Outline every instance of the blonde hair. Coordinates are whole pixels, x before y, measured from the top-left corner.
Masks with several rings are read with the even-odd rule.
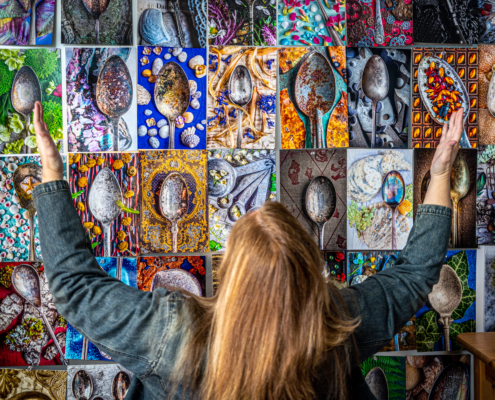
[[[242,217],[234,226],[228,238],[226,253],[218,272],[220,284],[215,297],[208,299],[191,296],[186,301],[190,315],[187,335],[181,357],[177,359],[173,387],[184,384],[184,390],[203,400],[312,399],[316,396],[314,386],[323,372],[329,398],[346,398],[348,380],[350,373],[351,354],[355,354],[355,346],[351,335],[359,321],[347,317],[344,304],[337,289],[322,276],[323,259],[320,251],[313,240],[298,221],[279,203],[267,202],[263,207]],[[325,361],[325,372],[319,369]]]

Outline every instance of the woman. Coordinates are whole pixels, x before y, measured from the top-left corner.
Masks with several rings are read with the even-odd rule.
[[[423,204],[418,207],[417,217],[406,247],[400,254],[394,267],[376,274],[360,284],[339,291],[322,277],[323,262],[318,247],[294,217],[280,204],[268,203],[259,210],[243,216],[230,233],[224,260],[219,271],[220,285],[217,296],[207,299],[159,289],[151,293],[131,288],[104,273],[92,255],[90,244],[72,202],[68,184],[64,181],[62,160],[42,118],[42,107],[38,102],[34,112],[34,125],[43,167],[43,183],[34,188],[33,197],[37,208],[42,251],[50,289],[59,312],[81,333],[103,351],[135,374],[127,399],[200,399],[204,400],[249,399],[374,399],[358,367],[360,362],[382,349],[425,303],[433,285],[437,282],[447,249],[451,226],[450,173],[457,151],[462,130],[462,111],[454,113],[449,127],[445,127],[431,167],[431,182]]]

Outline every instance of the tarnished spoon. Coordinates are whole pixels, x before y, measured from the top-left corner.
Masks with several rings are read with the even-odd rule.
[[[336,192],[333,184],[330,179],[324,176],[319,176],[311,180],[306,191],[305,200],[305,208],[308,215],[311,220],[316,223],[318,227],[319,245],[320,250],[324,250],[324,228],[326,224],[334,214],[336,207]]]
[[[173,172],[163,181],[160,192],[159,201],[160,210],[163,217],[170,221],[171,225],[172,243],[173,253],[177,253],[178,221],[186,215],[189,203],[188,192],[186,183],[182,176],[178,172]]]
[[[131,75],[127,66],[121,57],[117,55],[113,55],[106,60],[99,73],[96,89],[96,100],[98,107],[111,121],[113,133],[112,144],[112,151],[119,151],[119,121],[122,115],[128,112],[132,104],[133,92]]]
[[[93,393],[93,383],[90,375],[84,370],[78,370],[75,374],[72,380],[72,392],[74,397],[78,400],[89,400]]]
[[[37,38],[36,31],[36,0],[31,0],[31,4],[30,25],[30,29],[28,45],[32,46],[36,45],[36,36]]]
[[[241,108],[247,105],[252,100],[253,84],[251,74],[246,66],[242,65],[237,65],[234,69],[229,80],[229,97],[232,102]],[[238,109],[238,131],[236,148],[242,148],[242,122],[243,112]]]
[[[266,175],[270,173],[271,170],[267,170],[250,183],[238,198],[230,207],[228,211],[228,216],[231,220],[235,222],[242,216],[246,213],[246,204],[256,191]],[[233,212],[237,207],[238,213]]]
[[[335,83],[330,64],[326,58],[319,52],[312,52],[304,61],[301,65],[297,74],[295,84],[295,96],[296,102],[299,108],[311,121],[311,138],[312,148],[323,148],[326,146],[323,139],[322,116],[330,110],[335,98]]]
[[[102,13],[104,13],[106,10],[110,1],[111,0],[83,0],[83,3],[88,12],[94,17],[95,21],[95,43],[93,44],[99,45],[99,19]]]
[[[123,371],[119,371],[114,378],[112,384],[112,395],[114,400],[124,400],[130,385],[131,381],[129,375]]]
[[[373,55],[368,60],[364,68],[362,78],[362,88],[365,96],[369,98],[372,102],[372,134],[370,146],[371,148],[375,148],[376,138],[376,111],[378,102],[383,100],[387,97],[389,89],[389,74],[385,63],[382,58],[377,55]]]
[[[185,113],[189,107],[190,93],[189,82],[187,76],[181,66],[174,62],[167,62],[161,69],[158,75],[154,90],[154,98],[156,106],[159,112],[166,117],[169,123],[169,149],[175,149],[175,121],[177,117]]]
[[[383,200],[392,210],[392,250],[397,250],[396,225],[396,212],[397,208],[403,201],[405,197],[405,185],[404,180],[400,172],[396,171],[390,171],[385,177],[382,184],[382,196]]]
[[[445,351],[450,351],[449,325],[454,321],[451,317],[452,314],[459,305],[462,299],[462,295],[463,291],[461,282],[455,271],[449,265],[443,265],[440,274],[439,282],[433,286],[432,292],[428,295],[428,299],[432,307],[440,316],[439,321],[443,326]]]
[[[38,164],[28,163],[20,166],[14,171],[13,178],[13,185],[17,195],[19,198],[19,202],[21,207],[27,210],[28,214],[29,227],[30,231],[29,248],[29,261],[35,261],[36,257],[34,244],[35,240],[34,238],[35,228],[34,217],[36,213],[36,208],[32,196],[32,191],[34,187],[42,182],[42,168]]]
[[[381,14],[381,2],[380,0],[376,0],[375,9],[375,32],[374,39],[375,43],[380,45],[384,43],[385,41],[385,37],[383,25],[383,22]]]
[[[459,361],[455,361],[441,371],[432,387],[428,400],[465,400],[469,399],[469,390],[470,384],[468,368],[465,364]]]
[[[487,95],[487,107],[490,113],[494,118],[495,116],[495,73],[493,73],[491,78],[490,80],[489,87]],[[495,18],[495,13],[491,15]]]
[[[458,153],[453,165],[451,172],[451,186],[450,193],[454,208],[454,247],[458,247],[458,215],[459,203],[467,194],[469,190],[470,184],[469,170],[466,162],[463,156],[459,153]]]
[[[105,167],[99,171],[91,186],[88,197],[88,202],[89,208],[93,216],[103,225],[104,249],[104,257],[111,257],[111,248],[112,244],[111,235],[111,224],[121,214],[122,210],[116,203],[124,201],[120,185],[112,172],[109,168]]]
[[[369,371],[366,376],[365,380],[369,387],[371,392],[375,396],[376,400],[389,400],[389,390],[388,385],[384,371],[379,367],[375,367]]]
[[[36,102],[42,100],[41,86],[38,77],[32,68],[28,66],[22,66],[17,72],[12,85],[11,92],[11,99],[12,105],[16,112],[17,112],[24,116],[26,123],[26,133],[23,139],[29,135],[30,116],[34,109]],[[30,149],[23,145],[20,153],[30,153]]]
[[[180,288],[198,296],[202,296],[202,292],[201,285],[194,275],[182,269],[166,269],[158,272],[154,275],[151,286],[151,290],[152,292],[159,287],[162,287],[169,291],[175,291]]]
[[[46,317],[43,307],[41,293],[41,286],[38,272],[30,265],[23,264],[15,267],[12,273],[11,279],[13,287],[21,297],[35,308],[37,309],[42,318],[50,336],[54,343],[58,351],[61,362],[65,365],[67,365],[63,352],[49,322]]]

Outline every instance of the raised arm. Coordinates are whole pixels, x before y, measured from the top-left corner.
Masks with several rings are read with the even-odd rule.
[[[393,268],[387,269],[370,277],[360,284],[340,290],[353,316],[361,316],[361,323],[354,333],[360,352],[361,361],[382,349],[393,337],[426,302],[434,284],[438,282],[441,268],[444,262],[450,237],[452,212],[450,194],[450,185],[451,169],[457,154],[463,123],[463,109],[453,114],[450,126],[444,126],[441,140],[436,150],[430,171],[431,179],[423,204],[418,207],[414,226],[411,232],[406,246],[399,256]]]
[[[43,183],[35,187],[33,194],[38,216],[39,231],[45,271],[57,310],[82,334],[113,359],[142,377],[146,375],[160,348],[169,327],[170,317],[177,306],[174,300],[177,295],[161,290],[151,293],[132,288],[111,277],[100,268],[90,249],[90,243],[72,201],[68,183],[63,180],[63,163],[55,145],[51,139],[42,118],[41,104],[37,103],[34,114],[34,121],[38,144],[43,166]],[[157,346],[148,346],[152,341]]]

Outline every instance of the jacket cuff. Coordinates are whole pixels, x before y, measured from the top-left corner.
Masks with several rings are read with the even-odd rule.
[[[58,180],[56,181],[52,181],[45,183],[40,184],[34,187],[32,194],[33,200],[36,200],[40,195],[53,192],[62,191],[70,191],[69,183],[65,180]]]
[[[422,204],[418,206],[417,212],[417,216],[418,216],[422,214],[430,214],[444,216],[450,219],[452,218],[452,210],[450,207],[446,207],[438,205],[427,204],[425,205]]]

